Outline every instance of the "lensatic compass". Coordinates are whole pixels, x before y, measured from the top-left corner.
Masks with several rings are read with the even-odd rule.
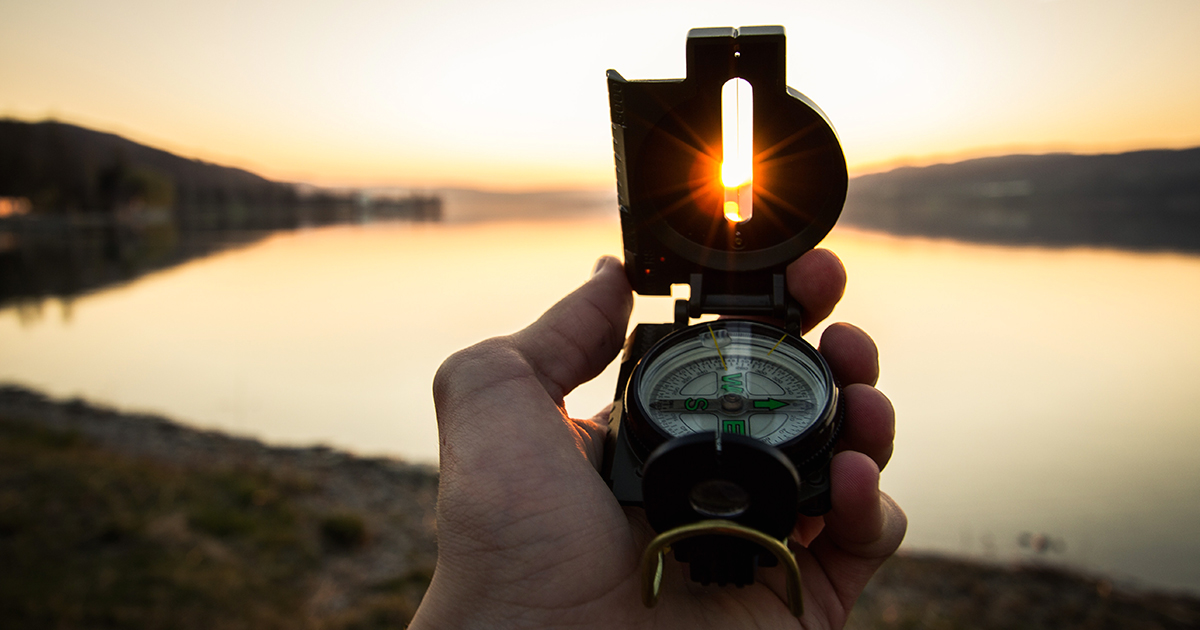
[[[656,601],[664,552],[689,565],[690,579],[706,584],[745,586],[754,582],[756,568],[783,563],[788,570],[788,599],[794,613],[801,612],[798,568],[785,542],[800,515],[822,515],[830,509],[829,465],[841,423],[841,398],[832,374],[822,356],[802,338],[802,311],[786,290],[785,267],[820,241],[836,223],[846,196],[846,162],[832,125],[814,102],[785,84],[785,30],[779,26],[692,29],[686,44],[687,75],[679,80],[627,81],[613,69],[607,72],[626,273],[634,290],[643,295],[670,295],[672,284],[689,284],[690,298],[676,301],[674,323],[636,325],[624,349],[603,473],[621,504],[643,507],[656,533],[643,559],[644,601],[650,606]],[[722,315],[723,319],[691,324],[703,315]]]

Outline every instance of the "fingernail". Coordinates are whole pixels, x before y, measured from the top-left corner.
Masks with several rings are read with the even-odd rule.
[[[598,259],[595,264],[591,274],[593,277],[599,273],[603,269],[607,263],[608,257],[605,256]]]

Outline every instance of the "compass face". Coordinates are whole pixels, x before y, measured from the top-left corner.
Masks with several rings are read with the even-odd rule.
[[[774,326],[743,320],[721,320],[693,326],[670,336],[648,352],[634,374],[629,388],[639,412],[663,437],[672,438],[694,433],[718,431],[750,436],[773,446],[786,447],[829,418],[834,389],[831,377],[822,359],[810,345]]]

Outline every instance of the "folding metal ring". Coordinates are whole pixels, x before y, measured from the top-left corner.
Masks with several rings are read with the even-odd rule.
[[[803,614],[800,572],[795,558],[785,543],[756,530],[727,520],[714,520],[695,522],[671,529],[657,536],[648,544],[641,561],[642,592],[643,604],[648,608],[656,605],[660,588],[665,554],[670,551],[671,545],[682,540],[703,535],[724,535],[751,541],[770,551],[786,569],[786,598],[788,607],[795,617],[800,618]]]

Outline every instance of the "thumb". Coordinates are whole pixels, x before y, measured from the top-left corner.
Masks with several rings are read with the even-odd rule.
[[[563,397],[576,386],[600,373],[620,350],[632,305],[631,290],[618,260],[609,256],[599,260],[590,280],[556,304],[532,325],[513,335],[490,339],[458,352],[446,359],[434,377],[433,392],[438,421],[443,472],[453,468],[456,461],[495,460],[496,449],[504,443],[496,441],[496,434],[525,432],[551,441],[565,436],[551,427],[563,424]],[[519,440],[519,446],[545,450],[546,445],[538,440]],[[498,395],[506,404],[494,405]]]
[[[549,395],[560,405],[564,396],[577,386],[595,377],[611,362],[623,345],[633,301],[631,290],[620,261],[609,255],[598,260],[589,281],[554,305],[533,324],[511,337],[516,349],[526,360]]]

